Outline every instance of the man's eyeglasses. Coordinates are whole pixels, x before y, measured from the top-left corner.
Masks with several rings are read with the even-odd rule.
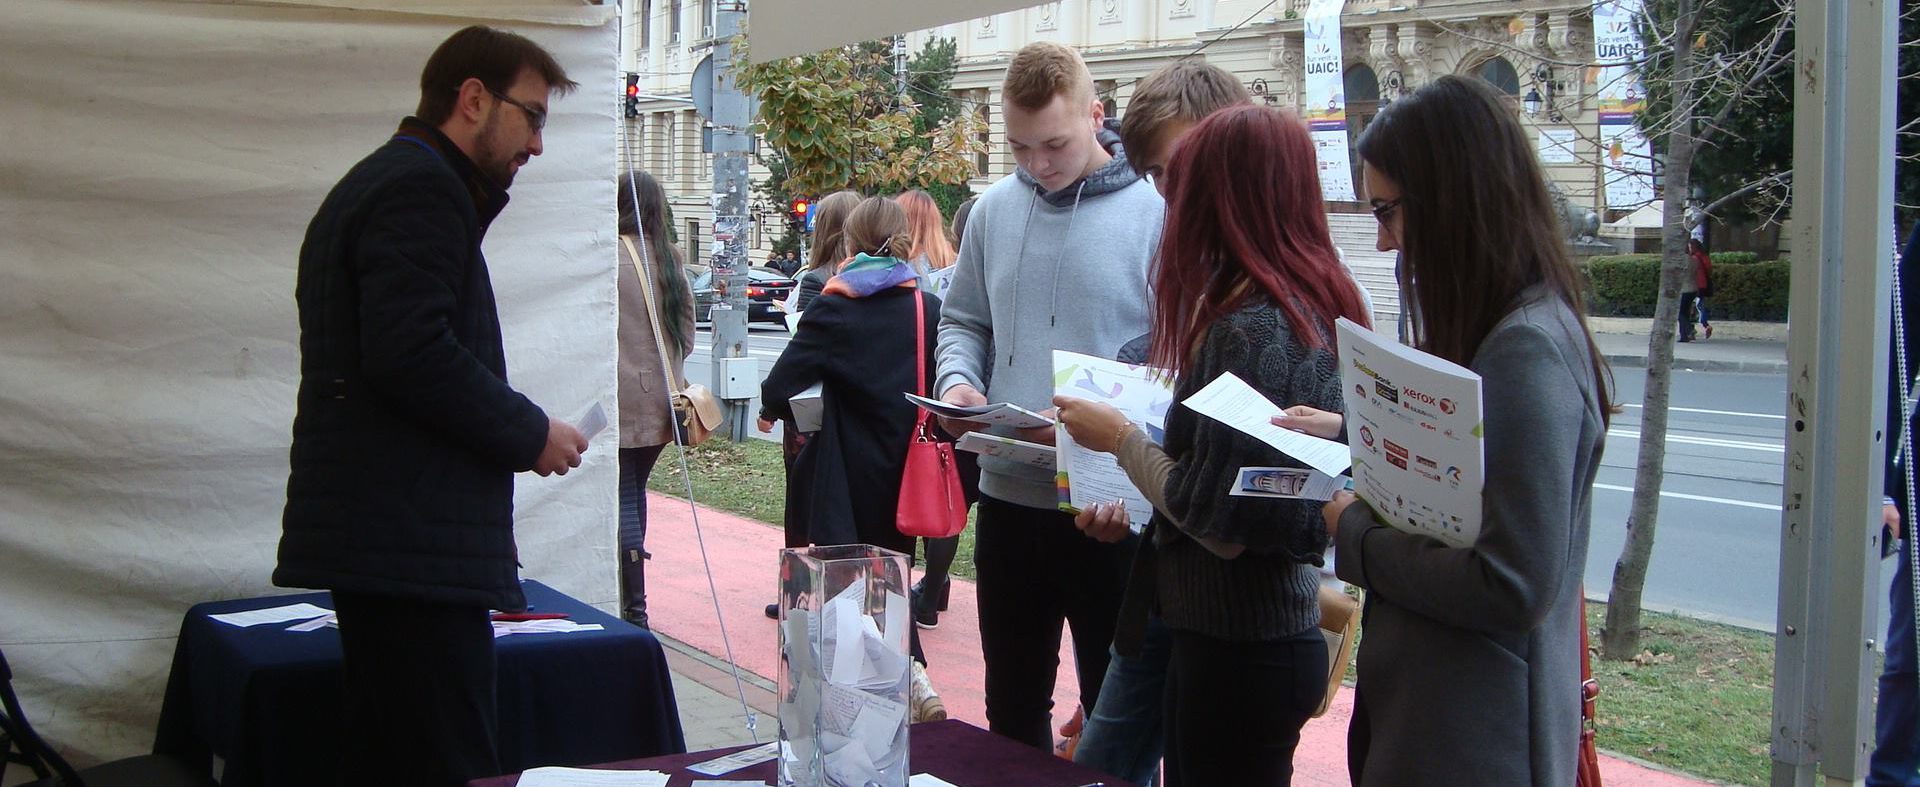
[[[1392,213],[1399,207],[1401,200],[1397,199],[1389,201],[1376,200],[1370,200],[1370,211],[1378,222],[1385,223]]]
[[[526,113],[531,130],[536,133],[541,132],[547,119],[547,112],[512,98],[499,91],[488,88],[488,92],[498,99],[518,108]]]

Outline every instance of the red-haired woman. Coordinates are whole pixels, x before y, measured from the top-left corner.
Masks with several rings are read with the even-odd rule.
[[[1329,542],[1314,502],[1229,496],[1239,467],[1304,465],[1236,429],[1176,406],[1168,415],[1163,447],[1109,406],[1061,396],[1059,420],[1081,446],[1112,453],[1155,507],[1128,592],[1127,616],[1143,616],[1145,603],[1154,603],[1174,638],[1165,701],[1166,769],[1168,785],[1288,785],[1300,729],[1324,694],[1329,661],[1318,625],[1318,565]],[[1227,108],[1208,117],[1182,140],[1166,169],[1168,214],[1153,274],[1152,363],[1174,374],[1177,399],[1184,400],[1225,373],[1236,375],[1276,403],[1310,402],[1326,411],[1342,408],[1333,322],[1340,317],[1367,322],[1359,291],[1342,270],[1322,210],[1314,148],[1304,124],[1279,110],[1248,105]],[[1103,505],[1081,516],[1082,525],[1095,528],[1115,515]]]

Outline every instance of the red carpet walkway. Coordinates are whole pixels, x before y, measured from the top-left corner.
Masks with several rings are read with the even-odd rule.
[[[777,644],[774,623],[763,616],[763,608],[775,598],[776,555],[783,542],[778,528],[702,507],[699,519],[713,571],[712,579],[739,667],[769,681],[776,680]],[[648,548],[653,555],[648,571],[649,609],[653,627],[660,633],[724,660],[726,655],[689,507],[682,499],[650,495]],[[930,665],[929,673],[951,716],[985,728],[983,666],[978,645],[978,617],[970,582],[957,580],[949,611],[941,615],[938,630],[920,632]],[[1351,709],[1352,690],[1344,688],[1330,713],[1307,724],[1296,758],[1296,786],[1348,785],[1345,766],[1345,731]],[[1602,755],[1603,782],[1611,787],[1661,787],[1706,783]],[[1078,700],[1070,649],[1063,641],[1062,666],[1055,693],[1055,726],[1069,717]],[[733,694],[731,682],[714,688]],[[763,726],[764,734],[773,735],[774,726]]]

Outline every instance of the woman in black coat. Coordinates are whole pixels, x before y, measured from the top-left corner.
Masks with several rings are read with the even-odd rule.
[[[865,543],[912,555],[915,540],[897,531],[896,515],[906,454],[917,420],[917,409],[902,393],[931,391],[940,299],[917,288],[915,268],[890,253],[907,245],[906,218],[898,203],[879,197],[864,200],[848,218],[844,231],[847,251],[852,254],[804,312],[794,336],[764,382],[761,395],[764,414],[791,420],[790,398],[821,382],[824,413],[820,430],[807,439],[793,465],[786,503],[788,520],[804,523],[809,542],[821,546]],[[916,631],[911,637],[914,658],[912,704],[914,722],[945,718],[945,711],[926,679]]]

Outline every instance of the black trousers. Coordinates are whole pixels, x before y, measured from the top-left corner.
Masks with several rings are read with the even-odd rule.
[[[985,665],[986,711],[991,731],[1051,752],[1053,742],[1052,697],[1057,675],[1063,623],[1071,628],[1082,705],[1091,709],[1100,691],[1109,661],[1109,652],[1137,537],[1107,545],[1086,537],[1073,524],[1073,516],[1057,510],[1025,507],[982,495],[979,503],[975,552],[981,640]]]
[[[497,750],[498,724],[495,651],[488,608],[335,591],[334,599],[343,652],[345,750],[341,768],[343,785],[403,784],[431,787],[464,785],[468,780],[500,774]]]
[[[1302,634],[1274,641],[1234,642],[1174,628],[1165,694],[1165,770],[1167,787],[1207,787],[1215,784],[1254,787],[1291,784],[1292,760],[1303,727],[1325,694],[1328,663],[1325,640],[1316,628]]]

